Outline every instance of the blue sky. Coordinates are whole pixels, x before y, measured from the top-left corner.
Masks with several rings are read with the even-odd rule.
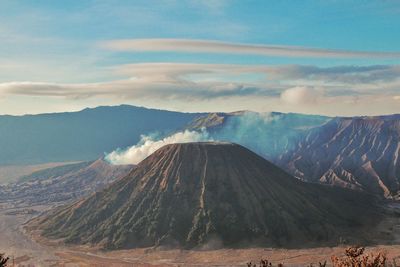
[[[0,113],[18,114],[76,110],[89,106],[120,104],[124,103],[185,111],[232,111],[238,109],[347,115],[400,113],[400,19],[400,2],[395,0],[375,1],[341,1],[337,0],[315,1],[237,1],[231,0],[187,1],[30,1],[2,0],[0,7]]]

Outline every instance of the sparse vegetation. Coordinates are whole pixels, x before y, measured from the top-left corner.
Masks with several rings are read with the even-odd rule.
[[[397,267],[395,260],[393,263],[389,263],[388,259],[385,253],[381,252],[375,253],[364,254],[366,248],[358,246],[354,247],[350,247],[345,250],[345,256],[341,257],[335,256],[335,255],[331,257],[332,266],[335,267],[381,267],[390,266]],[[275,267],[273,266],[281,267],[285,266],[281,263],[275,265],[266,259],[262,259],[258,265],[256,263],[250,262],[247,263],[247,267]],[[318,267],[327,267],[327,261],[322,262],[324,263],[319,262]],[[312,267],[315,265],[311,264],[307,267]]]
[[[385,253],[380,252],[376,254],[371,253],[369,254],[364,254],[365,248],[357,246],[358,247],[350,247],[345,250],[345,256],[343,257],[332,256],[331,258],[333,266],[338,267],[382,267],[387,266],[387,258]]]
[[[257,264],[251,262],[247,263],[247,267],[271,267],[275,266],[279,267],[283,267],[283,265],[284,264],[280,263],[276,265],[273,265],[272,262],[269,261],[265,259],[261,259],[259,265],[255,265]]]
[[[1,253],[0,254],[0,267],[4,267],[8,266],[7,263],[9,259],[9,257],[6,257],[5,254]]]
[[[256,263],[249,262],[247,263],[247,267],[279,267],[283,267],[285,266],[281,263],[276,264],[278,265],[271,264],[273,263],[265,259],[261,259],[259,265],[255,264]],[[319,262],[319,267],[326,267],[327,263],[327,261],[322,262],[324,263]],[[314,267],[313,263],[307,266],[310,267]]]

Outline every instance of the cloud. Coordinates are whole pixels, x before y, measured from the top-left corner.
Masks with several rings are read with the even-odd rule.
[[[232,54],[251,54],[263,56],[303,57],[336,58],[400,58],[400,52],[385,52],[361,51],[341,50],[294,46],[272,45],[251,44],[239,43],[233,43],[210,40],[180,39],[120,39],[101,42],[100,46],[106,49],[117,51],[152,52],[171,52],[194,53],[209,53]]]
[[[243,65],[221,64],[169,63],[138,63],[136,64],[127,64],[109,68],[108,71],[127,78],[108,82],[90,83],[75,83],[71,84],[38,82],[12,82],[0,83],[0,95],[5,96],[9,95],[20,96],[48,97],[63,98],[74,100],[103,97],[108,98],[128,100],[160,99],[182,101],[195,101],[249,97],[267,99],[279,99],[288,104],[317,104],[317,100],[322,98],[322,93],[326,97],[373,95],[398,95],[400,86],[400,67],[396,65],[360,66],[340,66],[324,68],[313,66],[291,65]]]
[[[281,100],[286,103],[289,104],[296,105],[301,104],[299,105],[308,104],[314,104],[317,102],[318,98],[322,96],[322,95],[321,91],[315,90],[314,88],[310,87],[299,86],[297,87],[290,88],[282,92],[281,96]]]
[[[192,101],[236,96],[240,97],[247,96],[273,97],[277,98],[281,95],[285,98],[292,95],[292,89],[283,94],[282,92],[294,87],[323,88],[327,96],[352,95],[369,94],[373,95],[385,90],[387,94],[398,94],[400,83],[400,69],[399,65],[365,66],[341,66],[324,68],[313,66],[291,65],[276,66],[266,65],[201,64],[186,63],[139,63],[116,66],[107,70],[119,76],[125,76],[125,79],[96,83],[75,83],[71,84],[38,82],[10,82],[0,83],[0,94],[7,95],[62,97],[73,99],[80,99],[96,97],[111,97],[119,99],[143,99],[160,98]],[[304,94],[306,89],[297,89],[293,91],[300,95]]]
[[[392,81],[400,78],[400,65],[382,65],[360,66],[338,66],[321,68],[323,67],[300,65],[288,65],[286,66],[273,67],[269,69],[269,74],[275,78],[288,79],[299,79],[317,81],[331,82],[338,83],[338,82],[350,84],[362,84],[381,81]]]
[[[25,99],[32,97],[44,99],[48,97],[54,100],[68,102],[76,107],[75,103],[91,103],[94,107],[96,102],[103,104],[117,104],[122,102],[131,104],[185,111],[203,111],[216,110],[232,111],[236,109],[246,109],[266,111],[274,110],[309,113],[324,109],[323,114],[339,114],[333,108],[335,103],[355,103],[360,106],[367,107],[372,100],[378,108],[390,112],[398,112],[397,101],[394,97],[400,95],[400,66],[394,65],[351,66],[322,67],[298,65],[245,65],[223,64],[167,63],[138,63],[110,67],[104,70],[113,76],[126,78],[107,82],[89,83],[54,83],[25,81],[27,82],[10,82],[0,83],[0,92],[3,102],[7,99]],[[387,103],[385,106],[375,102]],[[328,106],[332,108],[326,112]]]
[[[249,96],[253,95],[266,96],[278,96],[279,92],[275,89],[269,89],[268,87],[258,83],[242,81],[230,82],[229,78],[224,80],[222,76],[236,77],[257,72],[261,73],[266,70],[261,67],[256,67],[235,65],[203,64],[169,63],[143,63],[141,64],[131,64],[119,66],[111,69],[118,74],[128,76],[128,79],[99,83],[80,83],[72,84],[33,82],[12,82],[0,83],[0,93],[4,95],[46,96],[53,97],[65,97],[71,99],[80,99],[101,96],[128,99],[157,98],[188,100],[210,99],[234,96]],[[205,80],[202,75],[206,76]]]
[[[162,62],[158,63],[143,63],[127,64],[113,67],[110,69],[119,75],[131,76],[139,79],[143,79],[150,76],[152,79],[165,80],[174,80],[182,78],[189,75],[208,75],[208,78],[218,75],[223,75],[230,74],[235,75],[249,73],[266,73],[269,69],[268,67],[260,65],[260,66],[239,65],[229,64],[207,64],[185,63],[165,63]]]
[[[30,82],[13,82],[0,84],[0,92],[4,95],[14,95],[52,97],[60,97],[70,99],[81,99],[97,97],[110,97],[129,100],[138,99],[157,99],[162,98],[166,100],[184,100],[191,101],[213,99],[234,96],[275,96],[279,94],[276,90],[270,90],[266,88],[257,87],[256,85],[240,83],[206,82],[174,81],[154,82],[148,81],[123,80],[106,83],[80,84],[58,84]]]
[[[208,141],[210,140],[207,132],[204,130],[200,132],[186,130],[182,132],[178,132],[170,136],[158,140],[154,140],[151,136],[147,136],[143,135],[140,142],[138,144],[123,150],[119,149],[110,153],[104,158],[111,163],[116,165],[121,164],[137,164],[157,150],[162,147],[168,144],[179,143],[183,143],[204,141]]]

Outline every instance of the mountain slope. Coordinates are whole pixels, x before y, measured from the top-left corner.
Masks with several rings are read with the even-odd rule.
[[[81,162],[69,164],[58,166],[52,168],[48,168],[31,173],[28,175],[26,175],[19,177],[18,182],[20,183],[33,181],[37,181],[50,179],[56,177],[63,176],[69,173],[78,171],[92,164],[94,162],[87,161],[85,162]]]
[[[315,184],[307,184],[295,179],[274,165],[245,148],[238,145],[227,143],[187,143],[164,146],[143,161],[126,177],[112,184],[108,188],[74,204],[59,208],[32,221],[30,227],[41,230],[43,235],[49,238],[62,238],[68,243],[88,243],[110,249],[163,245],[192,247],[218,240],[225,246],[242,245],[249,241],[253,244],[277,246],[301,246],[314,243],[326,243],[335,244],[341,235],[356,237],[365,236],[358,233],[363,227],[374,223],[377,217],[372,198],[368,195],[355,193],[339,188],[332,188]]]
[[[0,165],[11,164],[27,164],[62,161],[84,161],[93,160],[101,156],[106,152],[110,152],[119,147],[123,148],[139,142],[141,134],[148,134],[156,132],[166,134],[180,129],[195,118],[203,114],[173,112],[123,105],[112,107],[100,107],[92,109],[87,109],[77,112],[16,116],[10,116],[6,115],[0,116]]]
[[[293,149],[296,145],[300,136],[311,128],[318,127],[327,122],[331,118],[323,116],[273,112],[267,113],[259,113],[247,111],[240,111],[231,113],[212,113],[196,118],[193,122],[188,125],[189,129],[197,129],[206,128],[210,137],[215,140],[231,142],[237,143],[244,146],[261,155],[269,160],[274,160],[283,153]]]
[[[326,117],[296,114],[269,113],[265,114],[246,112],[237,112],[235,113],[215,113],[200,117],[189,125],[194,128],[206,127],[214,140],[230,141],[246,146],[300,179],[312,182],[335,185],[352,189],[366,191],[381,196],[398,198],[400,187],[400,142],[400,133],[399,129],[400,115],[393,115],[369,117],[330,118]]]
[[[103,188],[114,180],[126,175],[133,167],[129,165],[122,165],[114,166],[109,164],[100,158],[98,161],[71,164],[47,169],[32,173],[31,175],[22,177],[20,182],[4,186],[0,186],[0,203],[10,203],[14,207],[21,207],[37,205],[51,205],[69,202],[94,192]]]
[[[302,138],[293,150],[289,151],[274,162],[295,176],[307,181],[331,184],[366,191],[386,197],[391,197],[399,194],[400,186],[400,115],[392,115],[390,116],[346,118],[336,118],[322,126],[311,130]]]

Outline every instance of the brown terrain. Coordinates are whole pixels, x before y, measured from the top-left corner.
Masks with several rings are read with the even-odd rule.
[[[113,183],[107,188],[71,205],[60,207],[31,221],[28,228],[39,232],[46,238],[60,240],[68,244],[84,244],[107,249],[121,249],[138,247],[185,248],[205,249],[209,248],[261,246],[278,247],[302,247],[338,244],[344,235],[348,240],[360,242],[370,242],[373,237],[368,230],[377,225],[384,215],[373,196],[344,189],[305,183],[292,177],[274,165],[244,147],[229,143],[188,143],[182,144],[166,145],[141,162],[129,175]]]
[[[297,144],[295,149],[287,152],[276,162],[283,168],[298,178],[311,182],[316,182],[335,185],[369,192],[389,198],[397,198],[400,190],[400,116],[395,116],[350,118],[340,118],[334,119],[322,126],[309,131],[305,137]]]
[[[0,210],[0,232],[5,233],[0,240],[0,250],[15,258],[15,262],[22,265],[33,264],[37,266],[246,266],[247,262],[266,258],[275,263],[283,263],[287,266],[308,266],[308,264],[328,260],[333,255],[342,255],[345,245],[338,244],[339,240],[335,239],[331,246],[323,246],[316,248],[300,248],[286,249],[269,247],[261,248],[220,248],[221,242],[208,242],[193,249],[171,248],[160,245],[147,248],[142,248],[108,251],[99,250],[94,245],[66,245],[61,238],[57,240],[45,238],[35,232],[26,232],[22,226],[35,215],[21,211],[25,208],[11,206],[8,202],[9,208]],[[362,208],[360,214],[357,210],[358,205],[353,202],[341,202],[343,197],[352,200],[363,199],[364,194],[346,194],[347,190],[334,189],[330,194],[332,188],[318,185],[308,185],[289,176],[273,165],[242,147],[230,144],[209,144],[170,145],[165,147],[147,159],[127,176],[111,185],[112,193],[116,185],[129,189],[128,185],[134,183],[142,188],[154,188],[155,184],[165,184],[160,188],[163,192],[183,194],[178,188],[184,186],[189,173],[201,169],[198,183],[188,195],[193,195],[198,213],[202,203],[198,197],[203,193],[204,198],[203,206],[212,214],[214,208],[209,200],[209,195],[224,195],[217,190],[219,182],[227,179],[220,168],[221,164],[233,164],[229,176],[232,182],[240,182],[241,186],[228,189],[232,192],[252,190],[259,190],[268,196],[267,188],[274,188],[284,196],[274,195],[279,198],[265,202],[279,201],[284,206],[288,200],[291,205],[298,205],[295,210],[303,210],[307,215],[318,216],[313,208],[306,212],[298,202],[313,203],[311,198],[299,199],[297,194],[290,187],[295,186],[304,195],[320,192],[331,201],[336,200],[332,205],[343,207],[347,205],[349,210],[365,222],[365,217],[384,215],[375,211],[371,213],[368,208]],[[390,259],[397,259],[400,253],[400,229],[399,205],[394,202],[385,204],[386,208],[385,216],[378,220],[374,228],[370,230],[369,239],[370,243],[383,244],[367,247],[368,251],[385,251]],[[247,173],[242,177],[265,178],[269,182],[265,187],[259,183],[251,185],[247,179],[241,180],[240,170],[261,172],[256,177]],[[50,208],[51,204],[40,206],[28,203],[31,210],[44,211]],[[330,207],[320,198],[319,202],[311,205]],[[105,190],[88,198],[98,200]],[[237,153],[242,155],[240,162],[234,160]],[[286,220],[295,221],[299,218],[293,215]],[[184,208],[185,204],[179,203],[175,210]],[[221,206],[225,207],[224,198],[220,199]],[[244,195],[238,194],[235,198],[242,199]],[[86,201],[70,206],[75,208]],[[184,167],[189,160],[191,168]],[[218,162],[217,167],[208,162]],[[134,176],[146,177],[144,181]],[[283,192],[287,190],[291,193],[286,196]],[[155,197],[150,189],[150,198]],[[245,202],[258,200],[250,198]],[[177,168],[176,161],[182,163]],[[205,153],[208,160],[205,165]],[[247,207],[252,211],[251,203]],[[81,173],[80,169],[72,172]],[[195,191],[197,187],[204,190]],[[77,187],[66,187],[75,190]],[[339,223],[334,221],[326,224]],[[93,164],[88,164],[84,169]],[[366,200],[366,203],[374,204]],[[149,217],[154,216],[150,212]],[[164,198],[156,195],[160,199]],[[367,231],[362,232],[367,235]]]
[[[15,263],[32,264],[36,266],[50,266],[59,258],[54,254],[57,248],[46,247],[37,243],[24,233],[22,227],[25,222],[35,216],[55,206],[65,204],[92,193],[118,178],[127,174],[132,168],[132,166],[112,166],[102,160],[97,161],[58,165],[59,166],[39,170],[30,174],[25,173],[26,166],[21,166],[22,170],[20,173],[26,174],[26,175],[14,180],[18,182],[0,186],[0,230],[2,234],[0,240],[0,251],[15,258]]]
[[[2,237],[0,244],[0,249],[10,256],[14,255],[17,263],[26,265],[30,263],[36,266],[136,266],[232,266],[245,266],[248,261],[258,262],[261,258],[268,259],[274,263],[283,263],[287,266],[308,266],[312,263],[318,266],[318,262],[328,261],[332,255],[342,256],[346,245],[303,249],[259,248],[235,249],[209,249],[205,248],[192,250],[178,249],[146,248],[110,251],[106,252],[87,246],[67,246],[52,240],[48,240],[38,236],[33,237],[26,233],[18,226],[30,216],[20,214],[19,221],[4,220],[3,213],[0,217],[4,223],[0,224],[0,230],[8,235]],[[400,237],[400,218],[393,217],[384,221],[376,228],[376,233],[382,232],[383,236],[377,236],[377,244],[387,235],[393,236],[392,245],[379,245],[367,247],[367,252],[386,252],[389,259],[400,262]],[[397,203],[391,209],[400,209]],[[10,249],[10,243],[5,244],[8,240],[13,242]],[[16,218],[10,216],[6,218]]]
[[[235,113],[211,113],[196,119],[189,127],[195,129],[206,128],[215,140],[224,140],[236,142],[249,148],[276,164],[297,178],[310,182],[328,184],[367,192],[387,198],[394,199],[399,198],[400,186],[400,115],[393,115],[369,117],[341,117],[333,118],[313,116],[302,116],[298,114],[289,114],[271,113],[266,121],[262,115],[249,112],[237,112]]]
[[[105,187],[115,180],[95,175],[96,171],[74,170],[82,176],[64,174],[37,179],[43,174],[30,176],[28,170],[21,173],[26,176],[18,180],[19,174],[11,179],[18,183],[0,186],[0,230],[5,233],[0,240],[0,250],[14,256],[17,264],[33,264],[40,266],[245,266],[246,262],[267,258],[276,263],[282,262],[287,266],[307,266],[311,263],[318,265],[318,261],[329,260],[332,255],[341,255],[346,242],[369,244],[368,251],[386,251],[389,258],[400,260],[400,220],[398,203],[385,201],[378,204],[384,206],[385,213],[375,208],[376,201],[369,202],[374,197],[363,194],[349,194],[333,190],[328,186],[306,185],[298,195],[310,195],[314,197],[300,198],[291,188],[290,183],[274,183],[275,169],[269,166],[268,171],[274,174],[267,177],[276,192],[290,191],[275,195],[261,207],[282,211],[292,208],[307,215],[303,217],[290,212],[282,217],[277,216],[276,225],[283,221],[295,222],[289,226],[285,222],[278,233],[301,241],[297,245],[287,241],[288,248],[278,248],[282,241],[266,242],[261,249],[252,240],[223,248],[227,243],[224,238],[216,238],[202,242],[201,236],[207,236],[207,225],[215,226],[214,216],[230,211],[234,216],[225,216],[234,223],[226,223],[230,232],[237,222],[257,221],[263,211],[253,210],[254,203],[266,197],[270,184],[263,186],[253,180],[250,184],[241,178],[260,169],[254,157],[240,156],[245,160],[235,160],[231,152],[223,155],[224,160],[217,161],[219,165],[228,166],[234,175],[228,175],[241,186],[228,189],[241,203],[230,207],[225,202],[232,203],[221,190],[221,168],[204,164],[204,155],[194,159],[192,150],[187,161],[194,166],[193,171],[176,164],[171,159],[184,159],[182,151],[162,158],[163,164],[155,158],[146,159],[146,169],[140,168],[112,185],[110,195],[104,195],[106,191],[99,192],[78,204],[68,204],[79,198],[87,196]],[[284,146],[281,154],[267,158],[300,180],[339,186],[396,200],[398,196],[400,179],[399,146],[399,116],[347,118],[334,118],[323,124],[311,127],[297,127],[294,146]],[[137,248],[108,251],[98,250],[99,245],[104,247],[109,237],[101,230],[114,225],[112,236],[117,237],[129,222],[141,218],[145,227],[139,230],[150,234],[148,240],[155,245],[148,248]],[[116,214],[95,224],[88,232],[103,238],[102,242],[96,243],[86,236],[79,236],[81,241],[71,239],[74,228],[79,229],[85,225],[84,217],[79,214],[82,205],[95,212],[87,220],[98,220],[99,211],[106,207],[110,198],[117,207],[120,203],[114,189],[124,193],[124,189],[135,196],[110,214]],[[48,226],[47,238],[37,235],[38,232],[25,232],[22,226],[36,215],[63,204],[70,205],[60,213],[60,209],[51,213],[66,221],[65,225],[50,226],[57,220],[40,221],[42,226]],[[208,128],[211,133],[220,131],[233,119],[246,113],[242,112],[226,116],[222,113],[211,114],[209,118],[202,118],[192,125],[193,129]],[[161,220],[173,226],[179,216],[173,210],[192,211],[191,222],[203,211],[208,217],[203,217],[184,230],[167,233],[163,232]],[[352,214],[347,230],[328,234],[329,242],[315,241],[320,235],[324,236],[325,230],[342,224],[339,213],[345,218]],[[201,201],[202,183],[198,183],[192,188],[182,186],[182,182],[192,171],[196,173],[195,177],[205,177],[204,203],[202,208]],[[316,233],[310,240],[305,238],[301,221],[305,218],[325,218],[316,229],[313,225],[309,232]],[[132,203],[139,200],[148,212],[133,219],[123,212],[124,208],[139,212]],[[174,192],[180,197],[174,206],[165,213],[159,211],[171,197],[169,192]],[[194,229],[199,229],[195,244],[183,242],[174,236],[187,236]],[[243,130],[240,140],[253,139],[258,135],[257,131],[250,133]],[[248,218],[243,218],[237,206],[252,210]],[[242,175],[238,169],[243,165],[250,168]],[[56,230],[58,226],[68,234],[62,237]],[[358,206],[356,199],[365,197],[364,205]],[[340,207],[338,212],[330,217],[332,207]],[[141,185],[143,192],[136,192],[131,188]],[[251,244],[254,248],[241,248],[240,244]],[[86,185],[83,178],[89,175],[92,179]],[[221,207],[208,205],[215,202],[222,203]],[[206,152],[208,159],[217,155]],[[250,198],[255,189],[261,192]],[[190,203],[196,203],[191,209],[186,209]],[[176,243],[184,243],[183,247],[177,248]],[[209,196],[218,194],[216,201]],[[350,227],[354,222],[358,223],[356,228]],[[157,192],[156,187],[163,188],[162,192]],[[144,188],[151,189],[146,196]],[[70,221],[62,216],[72,216]],[[165,246],[172,240],[173,246]],[[322,207],[321,210],[307,207]],[[286,229],[295,229],[294,234]],[[118,244],[124,244],[125,240],[120,240]],[[73,183],[75,177],[82,177]],[[370,226],[364,228],[362,222]],[[122,220],[113,220],[120,216]],[[216,184],[213,177],[218,177]],[[66,185],[67,191],[61,190]],[[268,134],[262,137],[268,139]],[[88,199],[96,200],[91,203]]]
[[[249,261],[258,263],[261,259],[267,259],[275,264],[281,263],[285,266],[308,266],[312,264],[317,267],[319,262],[327,261],[329,267],[331,264],[330,258],[334,255],[339,256],[343,256],[346,246],[338,247],[325,247],[306,249],[294,249],[290,250],[286,249],[260,248],[238,249],[220,249],[203,251],[193,250],[170,250],[160,251],[149,249],[122,250],[111,252],[91,252],[84,250],[78,248],[74,250],[66,250],[55,253],[60,257],[58,264],[64,264],[68,266],[138,266],[142,267],[147,266],[165,266],[169,267],[200,266],[219,266],[246,267]],[[400,263],[400,245],[394,245],[392,246],[381,246],[367,247],[365,253],[372,253],[376,254],[379,252],[385,253],[390,262]]]

